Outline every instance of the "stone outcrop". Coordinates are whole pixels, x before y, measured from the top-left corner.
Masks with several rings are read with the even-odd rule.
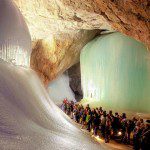
[[[80,52],[84,45],[96,36],[99,32],[98,30],[89,31],[83,30],[82,31],[71,33],[73,34],[62,34],[55,36],[51,36],[51,38],[42,40],[40,40],[33,42],[33,49],[31,57],[31,66],[39,75],[44,83],[47,85],[49,81],[52,81],[58,74],[62,73],[70,67],[79,61]]]

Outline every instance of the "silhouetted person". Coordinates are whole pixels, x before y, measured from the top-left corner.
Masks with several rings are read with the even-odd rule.
[[[94,114],[94,118],[93,122],[94,126],[94,134],[96,137],[97,133],[99,127],[100,121],[98,114],[96,114],[98,113]]]
[[[111,124],[110,120],[108,120],[106,121],[105,130],[105,143],[109,143],[111,132]]]
[[[114,118],[113,116],[112,125],[113,133],[115,136],[120,128],[120,125],[119,116],[117,112],[116,111]]]
[[[140,127],[141,123],[139,122],[137,122],[136,126],[133,132],[133,144],[134,150],[140,150],[140,146],[141,142],[140,140],[141,140],[142,131]]]
[[[101,117],[101,128],[102,136],[105,137],[105,133],[106,119],[106,111],[104,111],[102,116]]]
[[[150,148],[150,120],[147,120],[146,122],[146,126],[144,130],[143,131],[141,139],[141,149],[144,150],[149,150]]]
[[[91,114],[89,110],[88,113],[86,117],[87,130],[90,132],[90,127],[91,123],[90,125],[91,121],[90,123],[91,118]]]
[[[121,140],[124,144],[126,141],[126,133],[127,127],[126,129],[127,125],[126,127],[127,124],[126,115],[124,112],[122,115],[121,125],[122,133],[122,139]]]
[[[131,133],[133,130],[133,122],[130,120],[128,120],[127,123],[127,143],[130,144],[130,139]]]

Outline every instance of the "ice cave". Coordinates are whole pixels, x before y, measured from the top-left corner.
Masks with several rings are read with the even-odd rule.
[[[130,1],[122,2],[107,0],[100,1],[86,0],[85,1],[75,0],[70,1],[66,0],[0,0],[0,150],[109,150],[129,150],[139,148],[143,149],[150,145],[150,67],[150,47],[149,4],[148,0],[142,3]],[[135,132],[143,130],[139,140],[134,135]],[[134,123],[134,127],[129,134],[130,123]],[[115,128],[115,119],[117,118],[120,124]],[[127,138],[127,143],[121,140]]]
[[[146,47],[141,43],[120,33],[111,33],[113,34],[104,35],[95,39],[86,45],[83,49],[81,53],[80,63],[81,63],[82,87],[83,87],[84,99],[91,101],[95,101],[101,105],[109,108],[113,108],[119,110],[123,110],[139,112],[145,112],[150,113],[150,63],[148,57],[149,53]]]

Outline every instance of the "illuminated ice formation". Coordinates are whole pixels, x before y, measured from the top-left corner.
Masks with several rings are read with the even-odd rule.
[[[75,127],[69,118],[51,101],[47,92],[34,72],[27,67],[22,67],[18,65],[29,66],[30,52],[31,54],[30,44],[31,42],[29,33],[22,16],[11,0],[0,0],[0,149],[4,150],[92,150],[98,150],[102,147],[93,141],[79,129]],[[17,65],[13,65],[12,62],[16,64]]]
[[[1,58],[6,61],[11,62],[17,65],[20,65],[29,66],[30,62],[31,45],[31,41],[28,29],[26,25],[23,17],[19,10],[15,5],[12,0],[0,0],[0,58]]]
[[[74,125],[72,121],[51,101],[48,94],[38,78],[32,70],[18,66],[11,65],[7,63],[0,60],[0,149],[4,150],[97,150],[104,149],[101,145],[93,141],[90,136],[88,136]]]
[[[92,41],[85,46],[82,51],[81,56],[81,65],[82,85],[85,99],[89,99],[95,101],[101,105],[106,107],[111,108],[122,110],[126,110],[140,112],[150,112],[150,59],[148,59],[149,53],[145,46],[137,41],[133,39],[123,35],[119,33],[112,33],[114,34],[105,35],[97,38]]]
[[[48,92],[50,96],[50,97],[54,102],[55,104],[60,105],[65,97],[66,98],[69,100],[73,100],[74,102],[75,98],[73,92],[70,87],[69,84],[69,78],[67,74],[63,74],[61,75],[56,79],[49,84],[48,88]]]

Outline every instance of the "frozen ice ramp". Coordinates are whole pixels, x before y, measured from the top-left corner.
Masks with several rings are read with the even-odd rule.
[[[5,62],[0,60],[0,149],[11,150],[57,150],[61,149],[62,150],[96,150],[101,148],[101,145],[93,141],[85,134],[74,125],[73,125],[68,117],[50,100],[48,95],[46,91],[41,83],[38,78],[33,71],[27,68],[20,67],[14,66]]]

